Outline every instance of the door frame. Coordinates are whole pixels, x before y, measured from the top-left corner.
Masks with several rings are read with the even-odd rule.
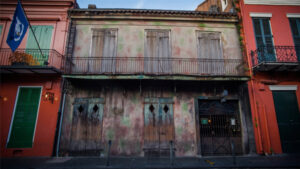
[[[37,111],[37,115],[36,117],[34,131],[32,141],[32,147],[34,143],[34,141],[36,130],[37,123],[39,114],[41,99],[43,91],[43,86],[18,86],[17,95],[16,95],[14,107],[12,116],[10,124],[8,136],[7,135],[6,147],[7,149],[8,143],[10,139],[12,128],[13,123],[16,109],[16,107],[18,100],[20,89],[21,88],[40,88],[41,90],[40,94],[38,107]]]
[[[282,147],[283,147],[281,142],[279,127],[278,123],[276,110],[273,96],[273,91],[294,91],[296,96],[296,99],[298,99],[300,98],[297,97],[297,93],[296,91],[298,90],[298,86],[296,85],[269,85],[269,88],[271,92],[273,101],[274,110],[274,114],[276,118],[277,129],[278,131],[280,142],[281,144],[280,144],[282,152],[283,153],[284,153]],[[298,109],[300,110],[300,106],[298,105]],[[297,100],[297,104],[298,102],[298,100]]]
[[[195,121],[196,135],[197,151],[197,155],[202,156],[201,142],[200,133],[199,109],[198,101],[201,100],[209,100],[207,101],[214,100],[221,100],[222,98],[223,97],[205,96],[199,96],[194,98],[195,112]],[[241,125],[241,127],[242,129],[244,125],[246,128],[247,126],[245,126],[244,119],[243,120],[242,113],[241,104],[240,100],[238,96],[230,96],[232,97],[227,97],[226,100],[238,101],[237,102],[238,106],[238,110],[239,118]],[[241,131],[241,141],[243,153],[245,153],[244,150],[244,144],[243,129]]]

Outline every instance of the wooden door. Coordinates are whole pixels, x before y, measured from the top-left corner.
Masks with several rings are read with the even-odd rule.
[[[283,152],[288,153],[296,153],[300,151],[300,115],[298,107],[297,98],[295,92],[296,91],[273,91],[273,96],[275,108],[280,135],[282,147]]]
[[[73,110],[73,114],[71,134],[69,150],[69,155],[80,156],[86,155],[90,156],[95,155],[99,155],[101,150],[101,140],[102,126],[103,104],[103,99],[99,98],[76,98],[74,103]]]
[[[173,111],[173,106],[172,99],[168,98],[145,98],[144,115],[144,148],[146,156],[151,155],[159,156],[168,155],[170,146],[170,140],[174,141],[174,134]]]

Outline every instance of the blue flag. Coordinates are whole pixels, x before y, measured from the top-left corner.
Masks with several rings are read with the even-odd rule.
[[[10,47],[13,52],[17,49],[25,35],[28,28],[29,23],[26,17],[22,7],[19,1],[18,2],[13,18],[10,28],[7,38],[6,42]]]

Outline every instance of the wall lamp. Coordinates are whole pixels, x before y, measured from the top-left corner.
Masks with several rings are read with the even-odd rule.
[[[46,92],[43,98],[44,101],[51,101],[52,105],[53,104],[54,98],[54,93],[50,92]]]

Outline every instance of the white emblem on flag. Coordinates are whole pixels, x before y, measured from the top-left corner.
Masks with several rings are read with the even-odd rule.
[[[18,17],[16,17],[16,20],[17,22],[15,26],[15,32],[14,41],[19,41],[22,35],[24,30],[24,26],[21,21],[20,21]]]

